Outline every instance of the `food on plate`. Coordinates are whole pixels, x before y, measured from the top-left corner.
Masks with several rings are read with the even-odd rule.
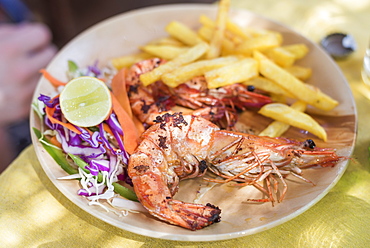
[[[170,36],[180,41],[186,45],[191,46],[193,46],[203,42],[203,40],[197,35],[195,31],[190,28],[186,25],[180,22],[174,21],[173,21],[166,26],[166,30]]]
[[[308,53],[308,49],[306,45],[302,44],[293,44],[295,45],[291,45],[275,47],[269,49],[264,52],[267,57],[272,60],[278,65],[282,67],[289,67],[293,66],[293,65],[297,59],[301,59],[302,58]]]
[[[61,179],[80,179],[81,188],[76,194],[85,196],[91,201],[90,205],[101,205],[98,200],[112,198],[116,192],[126,198],[134,200],[136,197],[132,190],[121,184],[127,179],[127,169],[125,166],[128,162],[129,155],[126,150],[130,145],[127,141],[124,146],[123,129],[117,119],[117,115],[113,109],[106,120],[93,127],[82,127],[74,125],[66,120],[60,106],[60,99],[59,94],[52,98],[41,94],[38,99],[40,102],[34,103],[34,107],[43,119],[45,126],[40,130],[34,129],[36,135],[44,147],[55,160],[67,173],[72,174]],[[124,134],[129,136],[129,131]],[[38,107],[41,102],[43,105]]]
[[[210,59],[200,60],[193,63],[181,66],[170,72],[162,76],[162,81],[167,85],[173,88],[177,87],[181,84],[186,82],[197,76],[202,76],[208,71],[222,67],[234,62],[238,61],[238,57],[234,56],[227,56],[225,57],[219,57],[215,59]]]
[[[260,136],[279,137],[283,135],[288,129],[290,126],[290,124],[288,123],[283,122],[279,121],[274,121],[268,125],[264,130],[259,133]],[[307,109],[306,108],[307,104],[303,102],[299,101],[293,103],[290,107],[298,111],[303,112]]]
[[[318,148],[313,140],[298,141],[281,137],[290,126],[300,128],[313,134],[324,141],[328,139],[325,129],[306,112],[307,105],[327,111],[334,109],[340,103],[318,89],[304,82],[312,73],[311,68],[296,65],[296,61],[306,56],[310,49],[304,44],[285,45],[283,35],[275,31],[240,27],[228,17],[229,0],[220,0],[216,21],[201,15],[199,29],[195,30],[175,20],[164,27],[169,36],[152,41],[139,47],[137,53],[111,59],[112,68],[108,65],[102,71],[95,64],[82,69],[69,60],[69,83],[63,82],[42,69],[43,76],[56,88],[52,96],[40,95],[33,107],[43,121],[42,130],[33,129],[42,146],[69,175],[59,179],[78,179],[80,187],[78,194],[87,198],[90,205],[97,205],[121,215],[116,204],[120,198],[139,202],[155,217],[194,231],[220,221],[221,210],[211,203],[206,205],[183,202],[172,198],[177,192],[180,180],[197,177],[216,183],[228,183],[232,186],[253,186],[263,194],[260,199],[246,199],[251,202],[282,202],[289,187],[287,176],[291,175],[311,184],[302,174],[304,168],[333,166],[346,158],[338,156],[332,148]],[[244,111],[252,111],[268,117],[272,121],[259,136],[240,132],[237,126],[239,114]],[[126,211],[134,211],[124,204],[120,206]],[[94,91],[95,83],[100,91]],[[137,206],[133,209],[143,209]]]
[[[173,89],[183,85],[188,85],[192,81],[206,80],[208,90],[218,89],[227,85],[244,84],[247,89],[258,89],[254,93],[265,96],[289,106],[291,102],[299,100],[316,108],[326,111],[330,111],[338,105],[337,101],[317,88],[304,82],[312,75],[312,68],[296,65],[295,62],[305,57],[309,52],[309,47],[302,43],[284,45],[284,37],[279,32],[261,29],[253,29],[253,27],[243,28],[232,22],[228,16],[228,1],[220,1],[216,21],[202,14],[199,19],[200,25],[197,32],[185,24],[177,21],[170,22],[165,28],[169,36],[149,43],[141,47],[141,51],[147,51],[151,58],[158,57],[165,60],[159,66],[140,75],[140,81],[145,87],[157,81],[162,82]],[[228,129],[235,129],[233,125],[237,122],[237,114],[227,116],[228,111],[224,115],[228,120],[232,119],[235,121],[227,121]],[[220,113],[219,107],[213,109],[208,107],[208,116]],[[195,111],[201,111],[204,118],[206,111],[203,105],[198,104],[199,109],[191,108]],[[233,112],[244,111],[246,108],[235,108]],[[143,98],[139,100],[146,106],[147,99]],[[187,99],[194,99],[190,90]],[[115,64],[123,56],[112,60]],[[187,113],[191,113],[190,109],[182,109]],[[209,55],[211,50],[218,56]],[[130,68],[134,64],[130,64],[125,67]],[[161,111],[170,111],[167,107]],[[274,121],[274,116],[269,116]],[[234,91],[235,95],[239,94]]]
[[[141,50],[153,56],[167,60],[169,60],[173,59],[183,53],[188,51],[189,47],[182,46],[164,45],[159,45],[149,44],[142,47],[141,46]],[[134,63],[139,62],[138,60]]]
[[[263,106],[259,111],[259,113],[265,116],[267,116],[277,120],[302,129],[306,130],[322,139],[322,140],[327,141],[327,135],[325,130],[321,125],[310,116],[296,109],[284,104],[278,103],[273,103]]]
[[[260,73],[268,79],[272,80],[292,94],[293,94],[296,99],[301,100],[313,106],[323,110],[327,111],[331,110],[336,107],[339,103],[334,99],[320,91],[319,89],[312,86],[304,83],[285,70],[278,66],[261,53],[257,51],[254,51],[254,58],[259,62]]]
[[[222,43],[226,26],[228,15],[229,10],[230,0],[219,1],[217,16],[214,30],[213,30],[211,38],[209,42],[209,48],[206,54],[206,58],[209,59],[213,59],[219,57],[221,54]]]
[[[256,61],[250,58],[245,58],[220,68],[209,71],[204,74],[206,80],[208,84],[208,89],[213,89],[246,81],[258,75],[258,65]]]
[[[284,69],[300,80],[304,81],[310,78],[312,74],[312,69],[310,68],[302,67],[304,66],[293,65],[293,66],[285,68]]]
[[[309,49],[306,44],[298,43],[296,44],[286,45],[282,46],[282,50],[283,49],[289,52],[294,55],[295,59],[301,59],[305,57],[309,51]]]
[[[223,183],[235,181],[237,186],[253,185],[266,194],[267,198],[248,200],[261,202],[268,201],[272,202],[276,201],[274,195],[280,195],[278,201],[282,201],[287,190],[287,184],[284,178],[290,174],[302,178],[299,172],[303,168],[318,166],[332,166],[343,158],[336,155],[333,149],[323,149],[317,148],[312,140],[301,142],[283,138],[272,138],[220,130],[218,126],[202,118],[191,115],[171,114],[167,113],[156,118],[156,123],[143,133],[141,142],[138,148],[129,158],[128,172],[133,184],[138,199],[149,212],[160,219],[193,230],[200,229],[220,220],[220,209],[211,204],[203,205],[188,203],[172,199],[179,187],[179,181],[204,175],[208,169],[224,179],[207,179],[211,181]],[[273,189],[268,183],[273,180],[276,184]],[[281,193],[278,184],[283,184]]]
[[[141,61],[146,59],[151,58],[152,55],[147,53],[142,52],[140,53],[134,54],[126,56],[124,56],[112,59],[111,62],[112,66],[118,70],[123,69],[121,68],[129,67],[134,64]]]
[[[242,83],[248,86],[249,85],[256,87],[254,88],[260,89],[266,92],[268,92],[272,95],[279,95],[292,98],[294,97],[291,93],[278,85],[271,80],[264,77],[258,76],[257,77],[253,77],[253,78]]]
[[[251,56],[253,53],[253,51],[266,51],[271,48],[280,46],[282,43],[282,38],[280,33],[272,32],[271,33],[267,33],[259,36],[253,37],[250,39],[244,41],[236,48],[236,52],[242,54],[246,56]]]
[[[172,60],[162,65],[147,73],[140,76],[140,79],[144,85],[145,86],[149,85],[160,79],[162,75],[173,70],[178,67],[182,65],[187,64],[196,60],[206,53],[209,47],[208,43],[203,42],[194,46],[190,49],[176,57]]]
[[[170,111],[176,105],[187,108],[182,110],[190,112],[194,115],[201,116],[225,128],[232,128],[237,120],[238,111],[248,108],[258,108],[268,103],[271,103],[271,99],[264,95],[258,94],[249,90],[246,86],[239,84],[233,84],[215,89],[210,89],[207,86],[207,78],[204,76],[196,76],[174,88],[169,87],[161,81],[157,81],[150,85],[145,87],[141,81],[141,75],[153,71],[158,68],[167,61],[156,58],[137,63],[130,68],[127,73],[127,78],[121,82],[127,88],[128,96],[133,114],[142,122],[150,126],[153,122],[158,114]]]
[[[72,80],[67,84],[65,86],[60,95],[60,106],[65,118],[71,123],[77,126],[86,127],[96,126],[105,120],[111,111],[112,105],[111,93],[106,84],[100,80],[94,77],[79,77]]]

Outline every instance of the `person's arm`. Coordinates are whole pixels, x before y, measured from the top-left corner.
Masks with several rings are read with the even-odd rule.
[[[51,35],[49,30],[45,25],[36,23],[22,23],[20,24],[0,24],[0,117],[0,128],[2,133],[9,134],[9,127],[13,124],[27,119],[29,114],[33,93],[40,76],[39,70],[47,65],[56,52],[56,47],[51,44]],[[13,137],[1,137],[0,142],[2,143],[0,147],[9,146]],[[0,165],[10,163],[9,159],[6,160],[0,155]],[[14,158],[15,152],[10,158]]]

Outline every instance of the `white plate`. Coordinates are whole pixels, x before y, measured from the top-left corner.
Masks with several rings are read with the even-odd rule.
[[[260,204],[245,203],[245,199],[261,197],[260,193],[249,187],[239,189],[222,186],[216,187],[203,198],[204,202],[209,202],[220,207],[222,211],[222,221],[199,231],[191,231],[162,222],[147,214],[130,214],[125,217],[120,217],[95,206],[89,206],[84,198],[76,195],[78,188],[78,181],[57,180],[57,178],[66,175],[41,146],[34,135],[32,135],[34,146],[38,157],[43,168],[50,179],[60,191],[65,196],[78,206],[99,219],[130,232],[162,239],[196,241],[211,241],[228,239],[258,233],[288,221],[307,210],[320,200],[338,181],[346,169],[347,162],[341,162],[334,167],[316,170],[311,169],[304,172],[305,177],[312,180],[316,186],[292,179],[288,182],[289,186],[285,201],[272,207],[270,203]],[[50,73],[61,80],[66,80],[67,60],[71,59],[75,61],[81,66],[89,65],[98,59],[99,65],[103,65],[111,58],[136,52],[138,47],[154,39],[166,36],[164,28],[170,21],[177,20],[185,23],[194,28],[199,26],[198,18],[202,13],[214,19],[216,15],[216,6],[201,4],[180,4],[154,7],[128,12],[109,19],[92,27],[78,36],[62,49],[49,65],[47,69]],[[311,53],[298,64],[309,66],[313,69],[313,75],[309,83],[319,86],[322,90],[339,101],[340,105],[326,116],[318,115],[316,117],[328,132],[328,144],[323,144],[318,140],[318,145],[337,147],[339,155],[350,156],[352,152],[356,133],[356,109],[353,97],[347,82],[337,66],[317,45],[286,27],[277,23],[252,13],[240,10],[232,10],[230,15],[235,22],[243,26],[259,27],[278,31],[283,34],[284,44],[299,43],[306,43]],[[196,190],[203,181],[199,179],[182,181],[179,194],[175,197],[187,200],[194,200]],[[266,118],[262,118],[252,113],[246,113],[242,118],[259,131],[269,122]],[[53,91],[49,83],[42,77],[35,92],[34,98],[38,97],[40,93],[48,95]],[[292,127],[285,136],[301,139],[309,138],[318,139]],[[40,127],[40,122],[32,111],[31,116],[31,127]]]

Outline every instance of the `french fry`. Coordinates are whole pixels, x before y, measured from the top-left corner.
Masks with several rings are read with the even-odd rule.
[[[172,60],[164,64],[163,64],[151,71],[140,75],[140,79],[144,86],[150,85],[152,83],[160,79],[163,74],[172,71],[178,67],[187,64],[196,60],[206,53],[209,47],[207,43],[203,42],[202,42],[189,49],[188,51],[182,54],[181,54]]]
[[[312,69],[310,68],[294,65],[293,66],[285,68],[283,68],[297,78],[303,81],[305,81],[311,77],[312,73]]]
[[[146,45],[142,47],[141,46],[141,50],[156,57],[158,57],[167,60],[171,60],[173,59],[182,53],[186,52],[189,48],[190,47],[183,47],[167,45]]]
[[[172,37],[162,37],[164,38],[157,39],[152,41],[147,44],[150,45],[161,45],[176,46],[180,47],[185,46],[182,42]]]
[[[226,66],[213,70],[206,72],[205,75],[206,80],[208,83],[208,88],[216,88],[232,84],[246,81],[258,75],[258,68],[257,63],[254,59],[250,58],[246,58],[236,62],[232,63]]]
[[[306,55],[309,51],[309,49],[306,45],[302,43],[298,43],[298,44],[287,45],[280,47],[283,49],[291,53],[295,56],[296,59],[300,59],[306,56]]]
[[[226,24],[229,10],[230,0],[220,0],[218,7],[217,19],[216,20],[216,25],[212,38],[210,42],[210,47],[206,55],[206,58],[211,59],[218,57],[221,53],[222,40],[223,40]]]
[[[202,60],[198,61],[179,67],[171,72],[167,73],[162,76],[162,81],[166,84],[171,87],[176,87],[181,84],[197,76],[204,75],[208,71],[225,66],[233,62],[239,61],[237,56],[229,56],[227,57],[220,57],[215,59],[207,60]]]
[[[283,95],[279,94],[270,93],[270,97],[273,102],[286,103],[287,101],[287,97]]]
[[[278,95],[282,95],[287,97],[292,98],[294,97],[291,93],[280,86],[276,83],[271,80],[264,77],[258,76],[247,81],[243,82],[243,84],[248,85],[252,85],[256,87],[258,89],[260,89],[267,92]]]
[[[181,22],[173,21],[167,25],[165,29],[169,35],[177,39],[185,44],[189,46],[193,46],[202,42],[204,41],[197,35],[197,33],[187,26]]]
[[[131,55],[123,56],[111,59],[111,64],[118,70],[125,68],[131,67],[132,65],[136,63],[144,60],[153,57],[153,56],[147,53],[138,53]]]
[[[200,24],[203,24],[201,25],[206,26],[213,29],[214,27],[215,29],[215,23],[212,19],[205,15],[200,15],[199,20]]]
[[[286,123],[278,121],[274,121],[268,125],[259,135],[261,136],[278,137],[282,136],[285,132],[289,129],[290,125]],[[303,112],[306,110],[306,103],[305,103],[301,101],[296,101],[298,102],[293,103],[290,107],[298,111]]]
[[[245,27],[247,28],[243,28],[243,29],[247,36],[251,38],[256,37],[263,35],[267,35],[272,33],[276,33],[278,32],[267,30],[268,29],[257,28],[249,27]]]
[[[327,140],[327,134],[324,128],[316,121],[309,115],[292,108],[285,104],[279,103],[273,103],[265,105],[257,112],[265,116],[273,119],[287,124],[307,131],[315,135],[321,139],[326,142]]]
[[[233,42],[226,37],[223,38],[221,46],[222,46],[222,55],[226,55],[235,53],[235,46]],[[210,42],[211,38],[212,40],[212,35],[214,30],[210,27],[206,26],[202,26],[198,31],[199,36],[203,38],[206,41]]]
[[[261,53],[255,50],[254,54],[254,58],[258,61],[259,65],[259,72],[268,79],[272,80],[291,93],[294,97],[322,110],[328,111],[332,109],[338,105],[338,102],[318,89],[309,86],[298,79],[291,74],[280,67]]]
[[[207,42],[209,42],[211,40],[213,32],[214,31],[212,27],[206,26],[201,26],[198,30],[198,32],[197,30],[199,36]]]
[[[265,54],[272,60],[277,64],[282,67],[289,67],[293,65],[296,59],[295,55],[287,50],[282,48],[283,47],[274,47],[276,48],[269,49],[263,53]]]
[[[226,22],[226,26],[224,34],[225,36],[224,38],[228,39],[231,41],[236,44],[240,44],[244,39],[246,39],[250,38],[239,26],[227,19]],[[215,22],[207,16],[205,15],[201,15],[199,19],[199,20],[202,25],[214,30],[216,26]]]
[[[266,33],[268,34],[258,36],[250,39],[243,42],[236,48],[237,52],[246,56],[251,56],[253,52],[253,51],[257,50],[258,51],[265,51],[270,48],[277,47],[281,45],[281,39],[282,41],[281,35],[280,35],[276,33]]]
[[[238,25],[233,22],[228,18],[227,21],[226,25],[226,29],[231,33],[243,39],[243,40],[250,39],[252,36],[246,32]]]

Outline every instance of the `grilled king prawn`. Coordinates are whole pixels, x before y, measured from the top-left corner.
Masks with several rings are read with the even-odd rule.
[[[332,166],[344,158],[336,155],[333,149],[316,147],[312,139],[301,142],[284,138],[272,138],[221,130],[218,126],[199,116],[167,113],[157,117],[154,124],[142,134],[142,140],[135,152],[131,155],[129,160],[128,171],[133,183],[135,192],[143,206],[154,216],[169,223],[193,230],[200,229],[219,221],[221,210],[211,204],[204,205],[184,202],[172,198],[178,190],[180,180],[202,176],[209,170],[224,179],[207,179],[218,182],[228,182],[233,181],[239,186],[252,185],[266,194],[267,198],[258,200],[275,202],[275,196],[280,196],[278,201],[282,201],[287,191],[287,185],[284,178],[290,174],[300,177],[300,169],[316,166]],[[277,192],[280,184],[282,191]]]

